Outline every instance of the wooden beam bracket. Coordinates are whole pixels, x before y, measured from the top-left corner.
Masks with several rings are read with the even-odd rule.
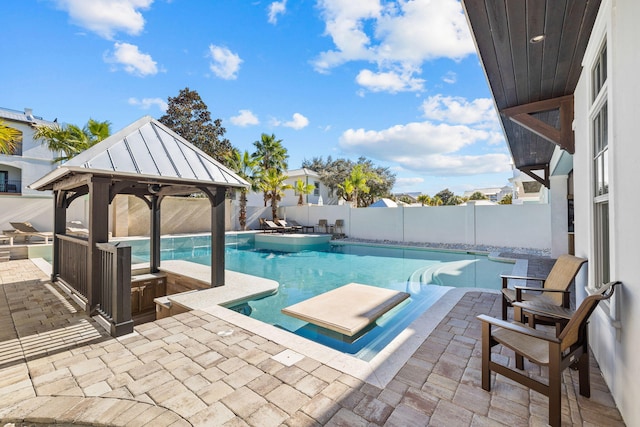
[[[566,96],[525,104],[503,109],[501,112],[512,121],[541,137],[557,145],[562,149],[574,155],[575,150],[575,144],[572,123],[574,116],[574,106],[573,95]],[[558,129],[532,116],[533,113],[555,110],[559,108],[560,116],[560,128]]]
[[[549,164],[538,165],[524,166],[518,167],[519,170],[543,185],[548,189],[550,188],[549,169]],[[536,171],[537,170],[543,170],[543,177],[541,177],[532,171]]]

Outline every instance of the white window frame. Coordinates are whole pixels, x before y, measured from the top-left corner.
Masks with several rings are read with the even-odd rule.
[[[589,106],[588,113],[589,139],[588,150],[591,204],[592,209],[590,214],[589,227],[592,236],[590,240],[590,272],[587,284],[587,291],[595,291],[603,284],[598,282],[602,272],[598,260],[602,256],[601,249],[597,245],[596,223],[598,219],[597,205],[604,202],[608,203],[609,247],[609,280],[615,280],[616,271],[615,264],[615,236],[612,232],[615,228],[615,214],[612,210],[615,196],[614,192],[615,188],[614,176],[612,172],[613,155],[615,151],[615,142],[613,138],[613,113],[609,95],[613,84],[612,63],[611,59],[612,53],[608,28],[610,19],[610,4],[609,0],[604,0],[600,9],[608,12],[597,18],[591,35],[591,39],[583,60],[583,72],[587,73]],[[595,155],[594,132],[594,121],[606,102],[607,108],[607,132],[608,164],[606,169],[608,173],[608,190],[606,194],[596,195],[596,170],[594,162]],[[594,81],[593,70],[605,45],[607,50],[606,65],[607,78],[601,87],[598,94],[594,94]],[[599,307],[607,316],[614,327],[620,329],[620,312],[616,294],[610,300],[602,301]]]

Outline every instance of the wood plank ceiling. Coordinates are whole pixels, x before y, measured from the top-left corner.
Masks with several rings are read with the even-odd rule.
[[[540,120],[542,128],[548,125],[562,131],[562,123],[570,123],[573,117],[573,102],[571,98],[581,72],[581,63],[601,0],[461,0],[467,16],[476,44],[497,108],[500,112],[503,128],[515,166],[521,170],[542,169],[550,162],[556,144],[511,120],[510,112],[530,109],[530,117]],[[560,114],[559,101],[571,99],[569,117]],[[553,105],[553,109],[537,112],[535,107],[540,104],[546,107]],[[572,131],[570,132],[571,146],[560,146],[571,153],[573,149]],[[532,38],[544,34],[544,40],[537,43],[530,42]]]

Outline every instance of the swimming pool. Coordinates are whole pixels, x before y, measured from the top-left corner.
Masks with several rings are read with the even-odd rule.
[[[486,255],[462,252],[440,252],[415,248],[402,248],[378,245],[330,243],[299,252],[287,252],[254,248],[252,235],[233,235],[226,238],[225,260],[227,269],[274,280],[281,284],[277,294],[261,299],[247,302],[231,308],[239,312],[367,361],[372,357],[452,287],[475,287],[497,289],[501,287],[500,274],[511,272],[513,265],[489,260]],[[368,329],[354,340],[312,325],[281,313],[282,308],[352,282],[409,292],[410,298],[380,318]],[[163,238],[161,242],[162,259],[182,259],[210,266],[210,248],[208,236]],[[148,260],[148,242],[131,242],[134,262]]]

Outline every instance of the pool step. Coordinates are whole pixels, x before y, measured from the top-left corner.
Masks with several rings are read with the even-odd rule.
[[[418,269],[412,273],[407,282],[410,283],[417,283],[426,285],[431,284],[442,285],[438,279],[437,274],[441,267],[440,265],[432,265]]]

